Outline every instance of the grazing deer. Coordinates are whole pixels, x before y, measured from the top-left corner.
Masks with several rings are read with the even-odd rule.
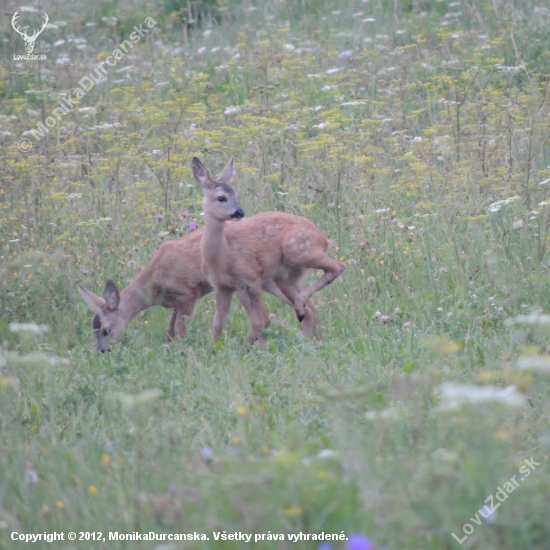
[[[316,311],[310,299],[313,294],[335,280],[345,269],[344,264],[328,257],[325,253],[330,242],[318,227],[303,217],[281,212],[268,212],[248,218],[248,230],[237,234],[224,231],[226,221],[243,218],[244,214],[237,201],[237,193],[229,184],[234,174],[234,161],[233,156],[218,177],[214,179],[198,158],[193,158],[192,167],[195,180],[203,188],[204,200],[205,229],[201,242],[202,270],[216,292],[216,310],[213,329],[213,343],[217,342],[226,320],[234,291],[251,319],[247,343],[264,342],[261,336],[262,327],[262,283],[271,279],[293,304],[304,334],[321,337]],[[315,282],[305,289],[301,289],[301,281],[309,268],[324,270],[324,274]]]
[[[92,327],[96,337],[98,350],[102,352],[109,351],[111,340],[118,340],[132,319],[143,310],[156,305],[174,309],[166,334],[166,342],[185,337],[187,330],[184,317],[192,317],[197,301],[213,290],[211,286],[201,270],[200,243],[204,228],[201,228],[183,237],[163,243],[137,277],[120,293],[112,280],[106,283],[103,298],[78,284],[78,290],[84,301],[94,313]],[[272,280],[266,280],[262,288],[293,308],[293,305]],[[227,231],[231,238],[239,239],[250,230],[247,223],[239,224],[228,224]],[[262,310],[262,321],[265,329],[271,321],[264,310]],[[262,235],[255,235],[259,240]],[[245,220],[252,222],[254,218]]]

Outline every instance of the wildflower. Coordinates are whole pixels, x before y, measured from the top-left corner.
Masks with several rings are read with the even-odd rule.
[[[245,407],[241,406],[237,407],[237,413],[242,416],[246,416],[247,412]]]
[[[131,269],[135,269],[136,267],[136,262],[133,260],[129,260],[127,263],[127,267],[129,267]]]
[[[377,254],[377,250],[375,248],[371,248],[370,250],[370,254],[373,255],[373,256]]]
[[[408,321],[403,324],[403,328],[407,329],[410,328],[411,328],[412,324],[410,321]]]
[[[224,111],[224,115],[229,116],[229,115],[233,115],[238,113],[241,111],[240,107],[236,106],[228,106]]]
[[[300,516],[302,513],[302,509],[298,507],[294,507],[290,508],[287,508],[283,510],[283,514],[288,517],[293,517]]]
[[[189,227],[190,231],[193,231],[197,229],[197,225],[196,221],[193,220],[189,222]]]
[[[489,205],[488,210],[490,212],[498,212],[502,207],[503,206],[507,205],[521,198],[518,196],[514,196],[507,199],[502,199],[504,200],[497,201]]]
[[[96,496],[98,492],[98,490],[95,486],[91,485],[88,488],[90,494]]]
[[[58,500],[56,503],[57,508],[59,509],[63,509],[65,508],[65,504],[61,501]]]
[[[105,453],[102,456],[101,460],[103,464],[109,464],[111,460],[109,455]]]
[[[360,534],[355,534],[348,537],[346,544],[347,550],[372,550],[372,544],[369,539],[365,536]]]
[[[349,223],[350,226],[353,226],[355,223],[353,219],[350,219],[348,223]]]
[[[447,269],[445,267],[441,267],[439,270],[441,274],[445,274],[447,273]]]
[[[491,386],[486,386],[482,387],[450,382],[445,382],[439,387],[440,403],[440,408],[444,410],[456,408],[465,403],[476,405],[488,402],[498,402],[516,407],[526,407],[528,402],[526,397],[518,391],[516,385],[511,385],[505,388],[498,388]]]
[[[372,320],[377,320],[381,318],[382,316],[381,312],[380,311],[376,311],[372,318]]]
[[[186,211],[183,212],[179,214],[180,218],[184,219],[188,216],[188,212]]]
[[[163,221],[164,217],[162,214],[158,214],[156,217],[157,222],[159,222]]]
[[[394,218],[391,220],[391,224],[394,225],[398,224],[398,220],[395,218]]]
[[[214,457],[214,453],[212,449],[208,446],[204,446],[200,451],[200,455],[202,460],[206,462],[211,462]]]
[[[87,269],[83,268],[81,271],[83,275],[88,275],[88,273],[89,273]]]
[[[367,283],[372,285],[375,284],[376,280],[375,277],[371,276],[370,275],[367,279]]]
[[[12,332],[23,332],[36,334],[41,335],[49,331],[49,327],[46,325],[38,325],[35,323],[19,323],[13,322],[8,325],[8,329]]]

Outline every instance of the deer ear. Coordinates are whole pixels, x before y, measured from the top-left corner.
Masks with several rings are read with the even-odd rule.
[[[117,309],[120,301],[120,295],[118,290],[115,284],[111,280],[107,280],[104,292],[104,299],[106,304],[109,309],[113,310]]]
[[[234,175],[234,156],[232,156],[229,160],[224,168],[218,177],[218,181],[222,181],[228,184],[230,183]]]
[[[194,177],[197,182],[203,189],[210,190],[215,188],[215,181],[212,177],[209,172],[204,166],[198,158],[194,157],[192,161],[192,168]]]
[[[83,286],[80,283],[77,288],[81,296],[88,307],[96,314],[105,304],[105,300],[99,296],[88,290]]]

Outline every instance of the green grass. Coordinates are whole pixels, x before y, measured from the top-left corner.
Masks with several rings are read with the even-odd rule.
[[[65,542],[65,548],[243,548],[243,542],[214,541],[214,532],[284,535],[285,540],[250,542],[259,548],[318,548],[319,541],[289,542],[288,533],[363,533],[382,549],[436,550],[459,548],[467,522],[475,528],[462,547],[505,550],[550,548],[549,421],[548,376],[517,368],[518,356],[549,353],[549,335],[544,325],[504,324],[519,314],[549,310],[550,132],[547,13],[538,2],[371,2],[285,1],[205,3],[200,27],[167,10],[172,4],[71,2],[71,10],[52,0],[40,5],[59,28],[45,29],[35,51],[49,56],[42,64],[12,60],[24,51],[22,40],[5,24],[0,52],[0,549],[18,548],[10,532],[110,532],[205,533],[209,542]],[[266,308],[276,315],[263,347],[244,345],[249,320],[235,299],[219,351],[211,351],[212,295],[200,302],[186,340],[163,344],[169,311],[153,307],[134,319],[111,354],[97,354],[90,326],[91,315],[75,289],[80,282],[99,295],[109,278],[123,289],[164,241],[188,232],[190,219],[202,224],[202,192],[193,180],[189,163],[195,154],[215,173],[234,154],[238,170],[233,182],[247,216],[274,209],[299,214],[315,222],[333,242],[329,253],[348,265],[340,279],[314,296],[325,338],[322,344],[302,338],[293,310],[266,296]],[[56,108],[61,94],[69,91],[150,15],[158,24],[66,115],[26,154],[16,143]],[[528,405],[518,408],[496,402],[444,410],[439,395],[445,381],[494,388],[516,387]],[[531,457],[540,464],[500,506],[494,522],[471,523],[476,513]],[[50,331],[39,337],[10,331],[14,321],[46,324]],[[491,203],[519,196],[493,213]],[[141,393],[156,388],[160,395],[147,401]],[[63,357],[69,361],[49,365],[47,356]],[[24,13],[28,25],[37,14]]]

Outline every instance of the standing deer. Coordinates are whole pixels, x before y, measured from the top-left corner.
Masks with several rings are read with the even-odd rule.
[[[225,231],[226,221],[243,218],[244,214],[237,201],[237,193],[229,184],[234,174],[234,161],[233,156],[215,180],[196,156],[191,163],[196,182],[203,188],[204,200],[205,229],[201,242],[202,270],[216,292],[216,310],[213,329],[213,342],[216,343],[223,329],[229,310],[233,294],[237,294],[250,319],[250,329],[246,343],[264,343],[261,333],[263,326],[262,284],[271,279],[293,304],[304,334],[321,337],[315,308],[310,299],[313,294],[335,280],[345,269],[344,264],[325,255],[330,242],[318,227],[303,217],[281,212],[268,212],[248,218],[248,231],[236,234]],[[324,270],[324,274],[315,282],[305,289],[301,289],[301,281],[309,268]]]
[[[166,342],[185,337],[187,330],[184,317],[192,318],[197,301],[213,290],[211,286],[201,270],[200,243],[205,228],[201,228],[183,237],[163,243],[137,277],[120,293],[112,280],[106,283],[103,298],[78,284],[78,290],[84,301],[94,313],[92,327],[96,338],[98,350],[104,352],[109,350],[111,341],[118,340],[132,319],[143,310],[156,305],[174,309],[166,334]],[[254,232],[254,216],[239,224],[235,223],[228,224],[227,231],[230,239],[242,239],[244,234]],[[261,287],[292,307],[293,305],[272,280],[266,280]],[[265,329],[271,321],[264,310],[262,310],[262,321]],[[262,234],[257,234],[255,238],[260,239]]]

